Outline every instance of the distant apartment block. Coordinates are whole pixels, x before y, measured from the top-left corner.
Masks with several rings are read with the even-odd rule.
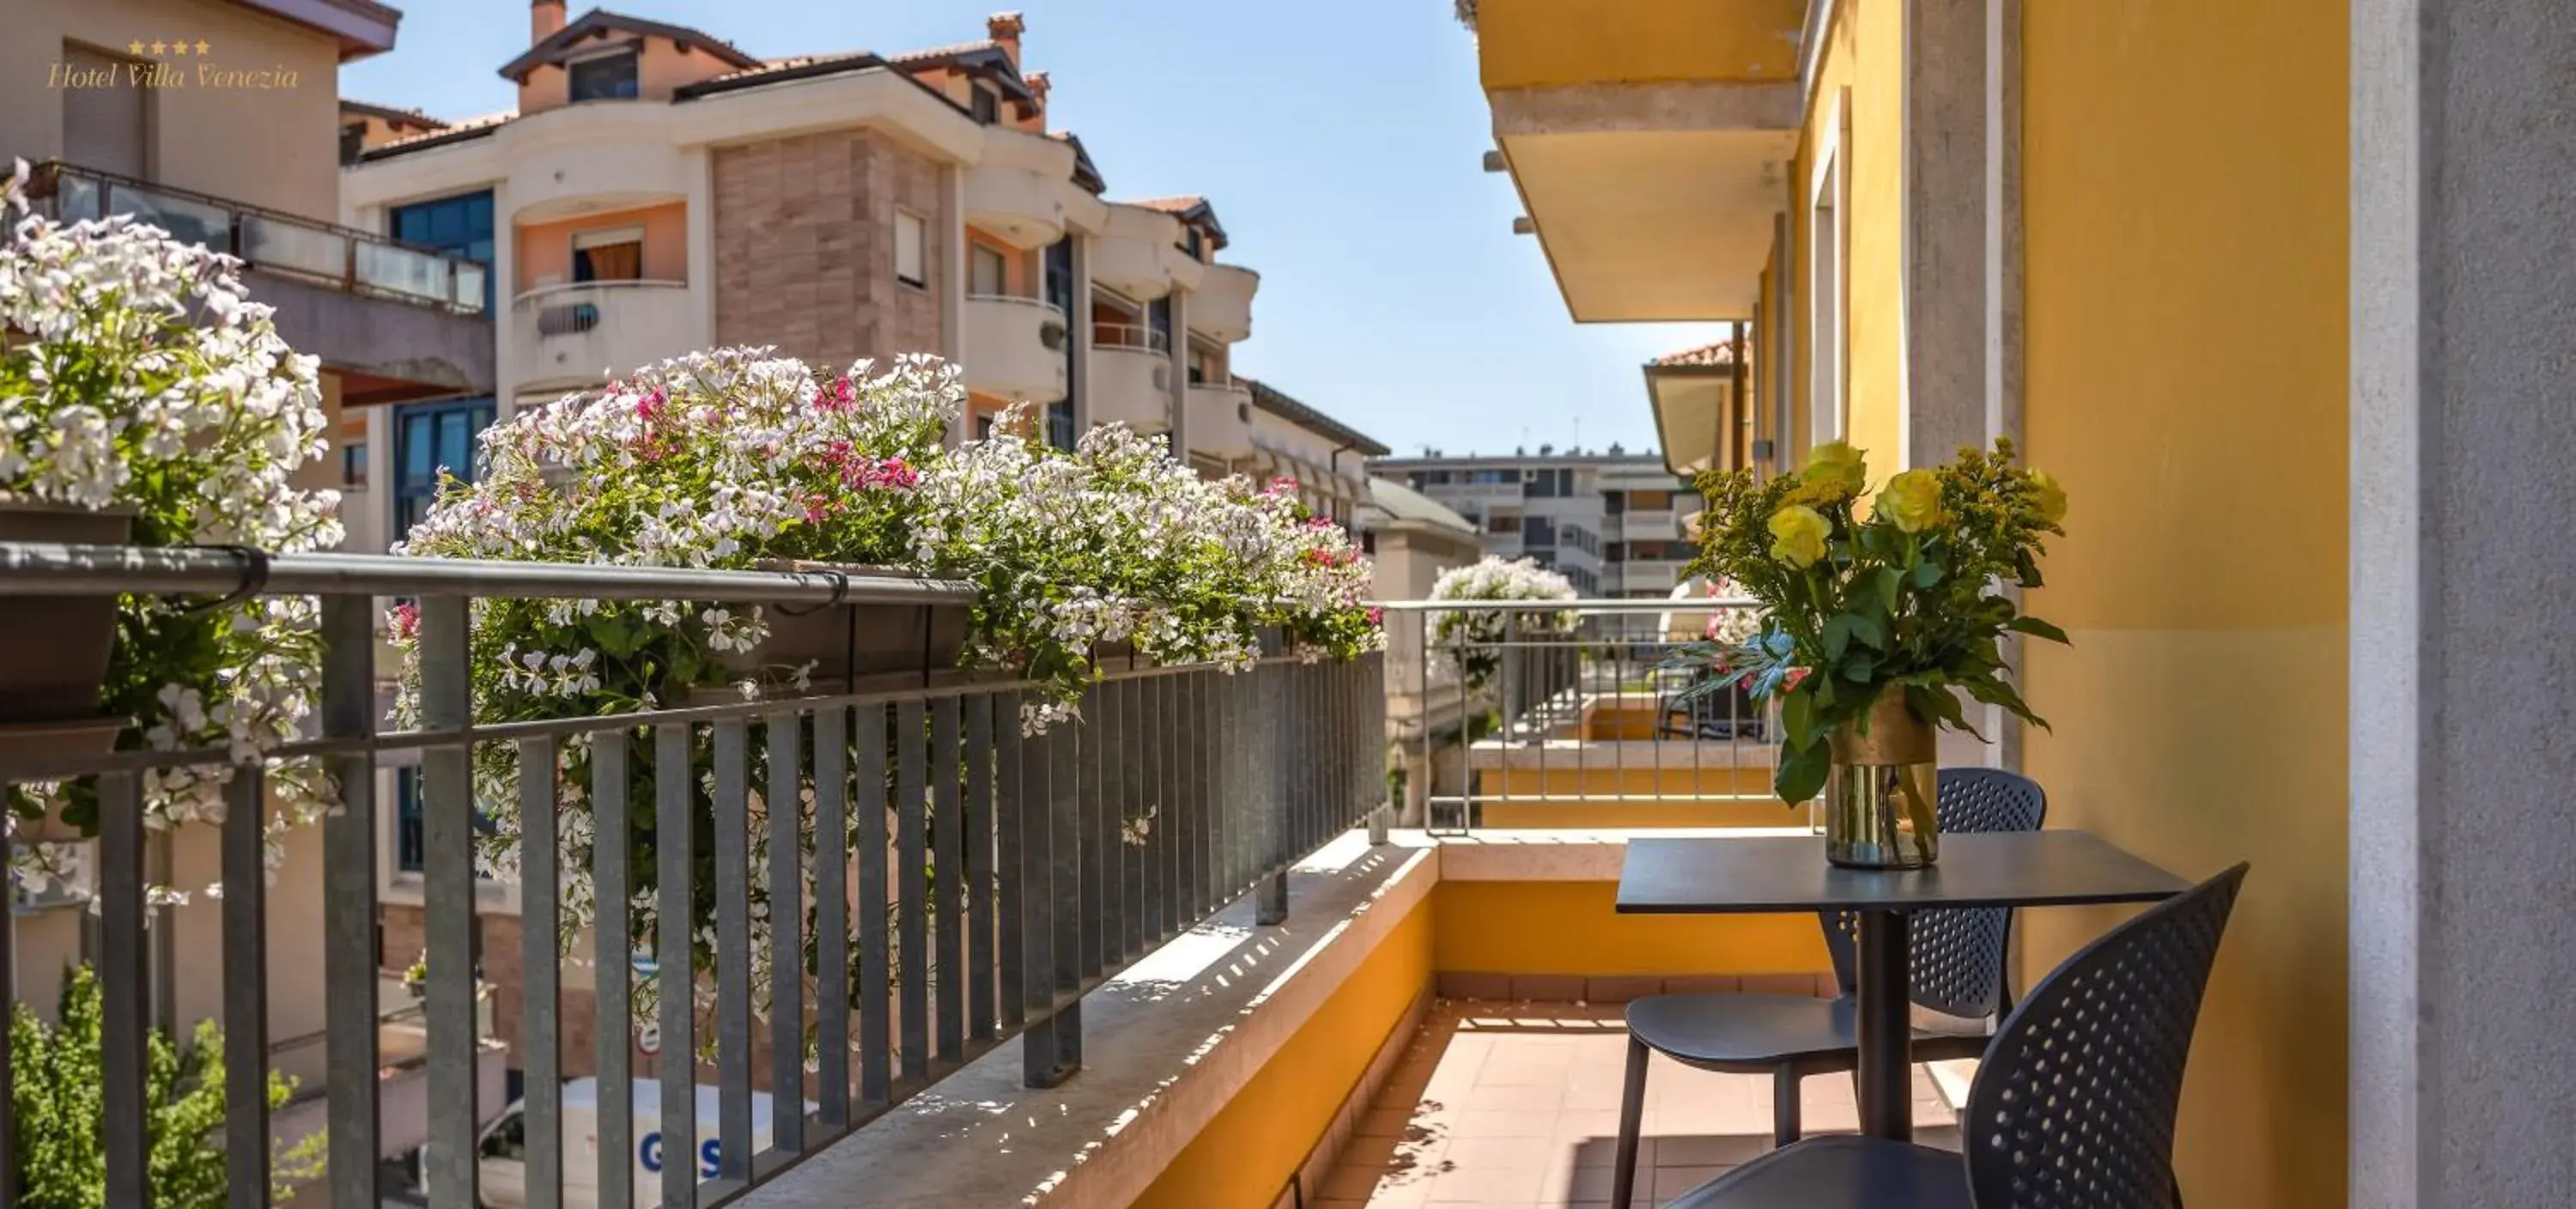
[[[1654,454],[1553,449],[1543,444],[1535,453],[1385,458],[1370,463],[1371,473],[1401,482],[1476,524],[1485,553],[1508,558],[1529,558],[1564,575],[1586,597],[1662,598],[1671,594],[1692,554],[1684,520],[1700,509],[1699,497]]]

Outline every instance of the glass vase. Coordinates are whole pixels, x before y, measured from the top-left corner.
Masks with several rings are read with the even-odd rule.
[[[1901,690],[1889,690],[1876,701],[1864,719],[1842,725],[1830,736],[1831,764],[1823,795],[1827,858],[1835,865],[1871,869],[1914,869],[1930,866],[1938,860],[1937,752],[1934,728],[1908,710]]]

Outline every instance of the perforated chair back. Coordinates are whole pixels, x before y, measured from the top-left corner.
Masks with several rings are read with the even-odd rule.
[[[1999,1014],[2010,1007],[2006,974],[2012,913],[2008,908],[1976,908],[1919,912],[1912,916],[1909,955],[1914,1003],[1929,1009],[1973,1021]],[[1938,774],[1936,814],[1944,834],[2031,832],[2040,830],[2046,817],[2046,794],[2035,780],[2006,770],[1978,767],[1942,768]],[[1846,996],[1857,991],[1857,916],[1846,911],[1824,915],[1826,939],[1840,985]]]
[[[2083,948],[2043,979],[2000,1029],[1980,1064],[1960,1126],[1974,1204],[1980,1209],[2179,1209],[2180,1199],[2171,1171],[2175,1124],[2185,1067],[2207,980],[2248,865],[2240,864],[2173,900],[2158,905]]]

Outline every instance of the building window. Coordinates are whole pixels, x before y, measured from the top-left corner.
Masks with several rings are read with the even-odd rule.
[[[494,259],[494,225],[492,193],[483,191],[395,207],[389,215],[389,235],[396,240],[491,265]],[[494,274],[484,273],[485,311],[490,314],[493,302]]]
[[[921,216],[908,211],[897,210],[894,220],[895,240],[895,271],[899,282],[926,289],[926,222]]]
[[[633,47],[615,52],[578,60],[567,65],[569,81],[569,99],[574,102],[595,100],[634,99],[638,96],[639,57]]]
[[[1558,495],[1556,473],[1551,470],[1531,471],[1524,483],[1524,495],[1529,497],[1544,498],[1552,498]]]
[[[1008,292],[1008,259],[1001,251],[977,243],[970,248],[970,294],[980,296],[1005,296]]]
[[[152,93],[157,90],[119,84],[106,87],[60,88],[63,158],[78,166],[139,179],[151,178]],[[142,65],[138,62],[67,42],[59,48],[65,69],[92,78],[130,80]]]
[[[1056,449],[1069,451],[1074,448],[1077,438],[1074,425],[1075,418],[1070,401],[1060,401],[1048,405],[1046,412],[1046,442]]]
[[[419,771],[418,767],[402,767],[396,771],[397,807],[394,831],[395,849],[395,867],[399,872],[418,873],[425,868],[425,849],[420,792]]]
[[[999,106],[998,97],[992,89],[979,83],[971,86],[970,99],[970,111],[974,120],[980,125],[994,125],[999,119]]]
[[[341,128],[339,150],[339,161],[344,166],[356,163],[364,149],[365,123],[349,123]]]
[[[1200,229],[1193,225],[1185,225],[1181,247],[1194,260],[1204,260],[1203,248],[1204,244],[1203,235]]]
[[[477,437],[494,421],[494,400],[486,397],[401,406],[396,413],[396,540],[426,515],[437,496],[441,469],[463,482],[474,482],[478,474]]]
[[[364,442],[355,442],[342,446],[341,451],[341,485],[344,490],[365,490],[368,480],[368,445]]]
[[[1557,544],[1556,533],[1552,517],[1528,517],[1523,520],[1520,529],[1524,546],[1532,548],[1554,548]]]
[[[643,232],[639,226],[614,229],[576,233],[572,238],[573,246],[572,267],[574,282],[642,280]]]

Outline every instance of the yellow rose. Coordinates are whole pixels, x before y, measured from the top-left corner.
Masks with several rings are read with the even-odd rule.
[[[1903,532],[1910,534],[1920,533],[1944,520],[1939,479],[1934,471],[1917,469],[1900,473],[1892,477],[1876,498],[1874,514],[1887,517]]]
[[[1832,502],[1855,497],[1864,489],[1866,482],[1865,455],[1846,442],[1834,441],[1814,448],[1801,474],[1802,484],[1810,490],[1803,493],[1826,502]]]
[[[2066,494],[2051,476],[2043,471],[2033,470],[2028,472],[2028,481],[2031,488],[2037,513],[2042,521],[2053,525],[2059,523],[2067,513],[2068,505]]]
[[[1768,528],[1774,539],[1770,553],[1795,568],[1804,569],[1823,559],[1826,553],[1826,540],[1831,530],[1830,522],[1820,513],[1801,504],[1780,509],[1769,519]]]

